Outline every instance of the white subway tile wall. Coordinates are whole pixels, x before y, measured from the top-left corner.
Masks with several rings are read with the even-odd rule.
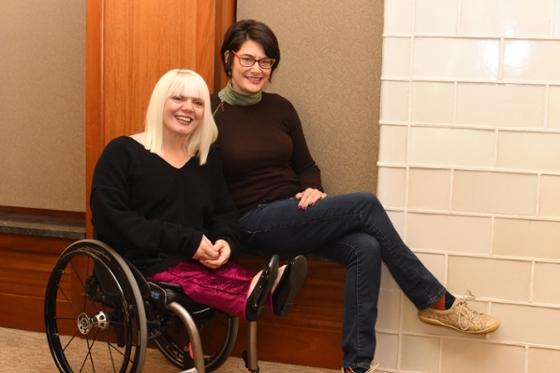
[[[411,209],[419,209],[439,211],[449,211],[450,205],[450,196],[451,174],[450,170],[444,169],[432,169],[410,168],[409,177],[408,181],[409,185],[414,185],[414,189],[408,188],[408,207]]]
[[[550,26],[549,21],[554,1],[550,0],[468,0],[462,1],[461,22],[461,33],[468,34],[485,35],[516,36],[521,35],[540,36],[548,34],[550,30]],[[418,2],[423,3],[423,1],[419,0]]]
[[[385,163],[392,163],[401,164],[406,161],[407,135],[408,131],[407,127],[401,126],[382,125],[380,129],[379,159]]]
[[[376,352],[379,356],[378,360],[384,367],[392,369],[396,368],[398,364],[398,359],[397,359],[399,344],[399,338],[397,334],[392,334],[380,332],[377,334],[377,338],[378,344]]]
[[[492,221],[490,217],[480,216],[467,216],[443,214],[415,213],[410,212],[407,215],[407,226],[406,241],[412,248],[428,250],[434,250],[446,252],[475,253],[481,255],[490,255],[492,247]]]
[[[451,38],[419,37],[414,39],[413,70],[413,77],[428,79],[453,79],[458,77],[464,79],[476,79],[497,80],[498,74],[500,47],[499,39],[465,38]]]
[[[442,346],[442,357],[441,372],[466,373],[524,373],[525,349],[520,346],[501,344],[492,344],[466,340],[460,340],[448,339],[443,341]]]
[[[527,174],[502,173],[498,172],[462,171],[457,170],[454,175],[454,180],[452,192],[452,207],[454,211],[481,213],[491,213],[521,215],[527,215],[532,216],[536,214],[537,192],[537,175]]]
[[[377,191],[378,198],[383,199],[386,207],[395,208],[403,208],[405,200],[406,176],[406,168],[394,168],[384,167],[378,169],[378,178],[383,179],[379,184],[379,187]],[[390,186],[390,190],[386,188]],[[395,190],[396,187],[399,190]]]
[[[455,87],[454,83],[444,82],[417,81],[413,83],[412,121],[416,123],[428,123],[426,124],[437,123],[446,124],[453,122],[454,108],[454,97]]]
[[[415,11],[415,25],[414,29],[416,34],[431,34],[454,35],[457,30],[457,21],[459,0],[424,0],[422,6],[416,6]]]
[[[528,356],[528,370],[532,373],[547,373],[554,372],[560,365],[560,351],[553,349],[530,348]]]
[[[410,46],[411,42],[410,38],[385,38],[383,45],[383,56],[387,56],[382,59],[382,70],[385,71],[387,75],[398,77],[405,77],[409,76],[410,62],[409,64],[411,50]]]
[[[553,218],[559,216],[560,216],[560,176],[542,175],[540,181],[540,196],[538,207],[539,209],[538,214],[544,217],[549,217]]]
[[[402,294],[398,291],[398,287],[395,283],[396,288],[392,290],[387,290],[382,287],[379,295],[378,312],[378,323],[383,326],[383,331],[395,333],[399,331],[400,323],[400,313],[395,311],[400,310],[401,298]]]
[[[548,120],[545,127],[549,128],[556,129],[560,128],[560,86],[550,86],[549,90],[548,113]]]
[[[539,303],[556,304],[560,303],[560,286],[551,286],[551,284],[556,283],[560,277],[560,264],[550,263],[536,263],[535,268],[535,276],[533,294],[533,301]]]
[[[438,372],[439,364],[439,358],[441,347],[441,339],[436,337],[418,336],[403,336],[401,351],[403,356],[402,360],[401,367],[406,370],[427,372],[434,373]]]
[[[408,123],[409,114],[409,83],[402,81],[384,81],[381,86],[381,120],[388,120],[394,122]]]
[[[457,105],[456,124],[489,127],[519,127],[544,128],[545,86],[535,85],[491,84],[462,83],[457,85]]]
[[[403,295],[385,267],[383,269],[377,329],[379,338],[375,360],[390,372],[469,373],[543,373],[560,372],[560,273],[560,0],[385,0],[385,15],[381,102],[378,194],[400,234],[421,260],[453,293],[460,295],[472,290],[477,299],[471,303],[476,310],[493,313],[503,321],[500,330],[488,336],[471,336],[424,324],[418,320],[416,307]]]
[[[558,51],[560,47],[560,40],[506,40],[504,48],[504,59],[503,63],[504,73],[504,79],[508,79],[528,82],[535,81],[542,83],[560,81],[560,70],[555,62],[558,60]]]

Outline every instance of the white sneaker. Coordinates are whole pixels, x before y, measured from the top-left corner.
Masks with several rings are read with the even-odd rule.
[[[446,310],[440,310],[429,308],[419,311],[418,316],[421,321],[429,324],[447,327],[463,333],[472,334],[486,334],[495,331],[500,326],[501,322],[496,318],[490,315],[478,312],[469,307],[466,299],[474,299],[474,296],[471,295],[462,299],[456,298],[452,307]]]

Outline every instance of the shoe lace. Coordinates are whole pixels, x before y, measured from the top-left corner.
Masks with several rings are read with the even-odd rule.
[[[467,290],[467,294],[457,300],[459,309],[458,323],[460,328],[465,331],[470,329],[473,324],[480,328],[481,325],[481,315],[478,311],[474,310],[468,306],[468,301],[475,300],[476,296],[469,290]]]

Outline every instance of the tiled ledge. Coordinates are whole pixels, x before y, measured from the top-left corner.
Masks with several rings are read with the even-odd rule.
[[[4,233],[21,235],[45,237],[51,237],[67,239],[81,239],[85,238],[85,222],[81,219],[64,217],[42,216],[22,213],[6,212],[0,212],[0,233]]]

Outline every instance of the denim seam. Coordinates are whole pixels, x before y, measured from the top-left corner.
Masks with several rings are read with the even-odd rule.
[[[356,262],[356,277],[355,281],[356,303],[356,311],[358,322],[357,339],[357,343],[358,347],[357,348],[358,356],[360,356],[361,352],[360,327],[361,319],[359,303],[360,304],[359,292],[358,290],[359,278],[359,274],[360,264],[359,257],[356,253],[356,249],[357,248],[353,247],[354,254]]]
[[[361,355],[361,351],[360,328],[360,306],[359,308],[360,301],[358,287],[359,270],[360,266],[359,255],[356,254],[356,247],[352,245],[348,244],[344,242],[340,242],[339,244],[351,248],[353,252],[356,262],[356,268],[355,289],[356,299],[355,304],[357,325],[356,338],[357,340],[356,355],[359,356]],[[354,369],[358,366],[356,362],[351,362],[344,360],[342,365],[345,367],[350,367]]]

